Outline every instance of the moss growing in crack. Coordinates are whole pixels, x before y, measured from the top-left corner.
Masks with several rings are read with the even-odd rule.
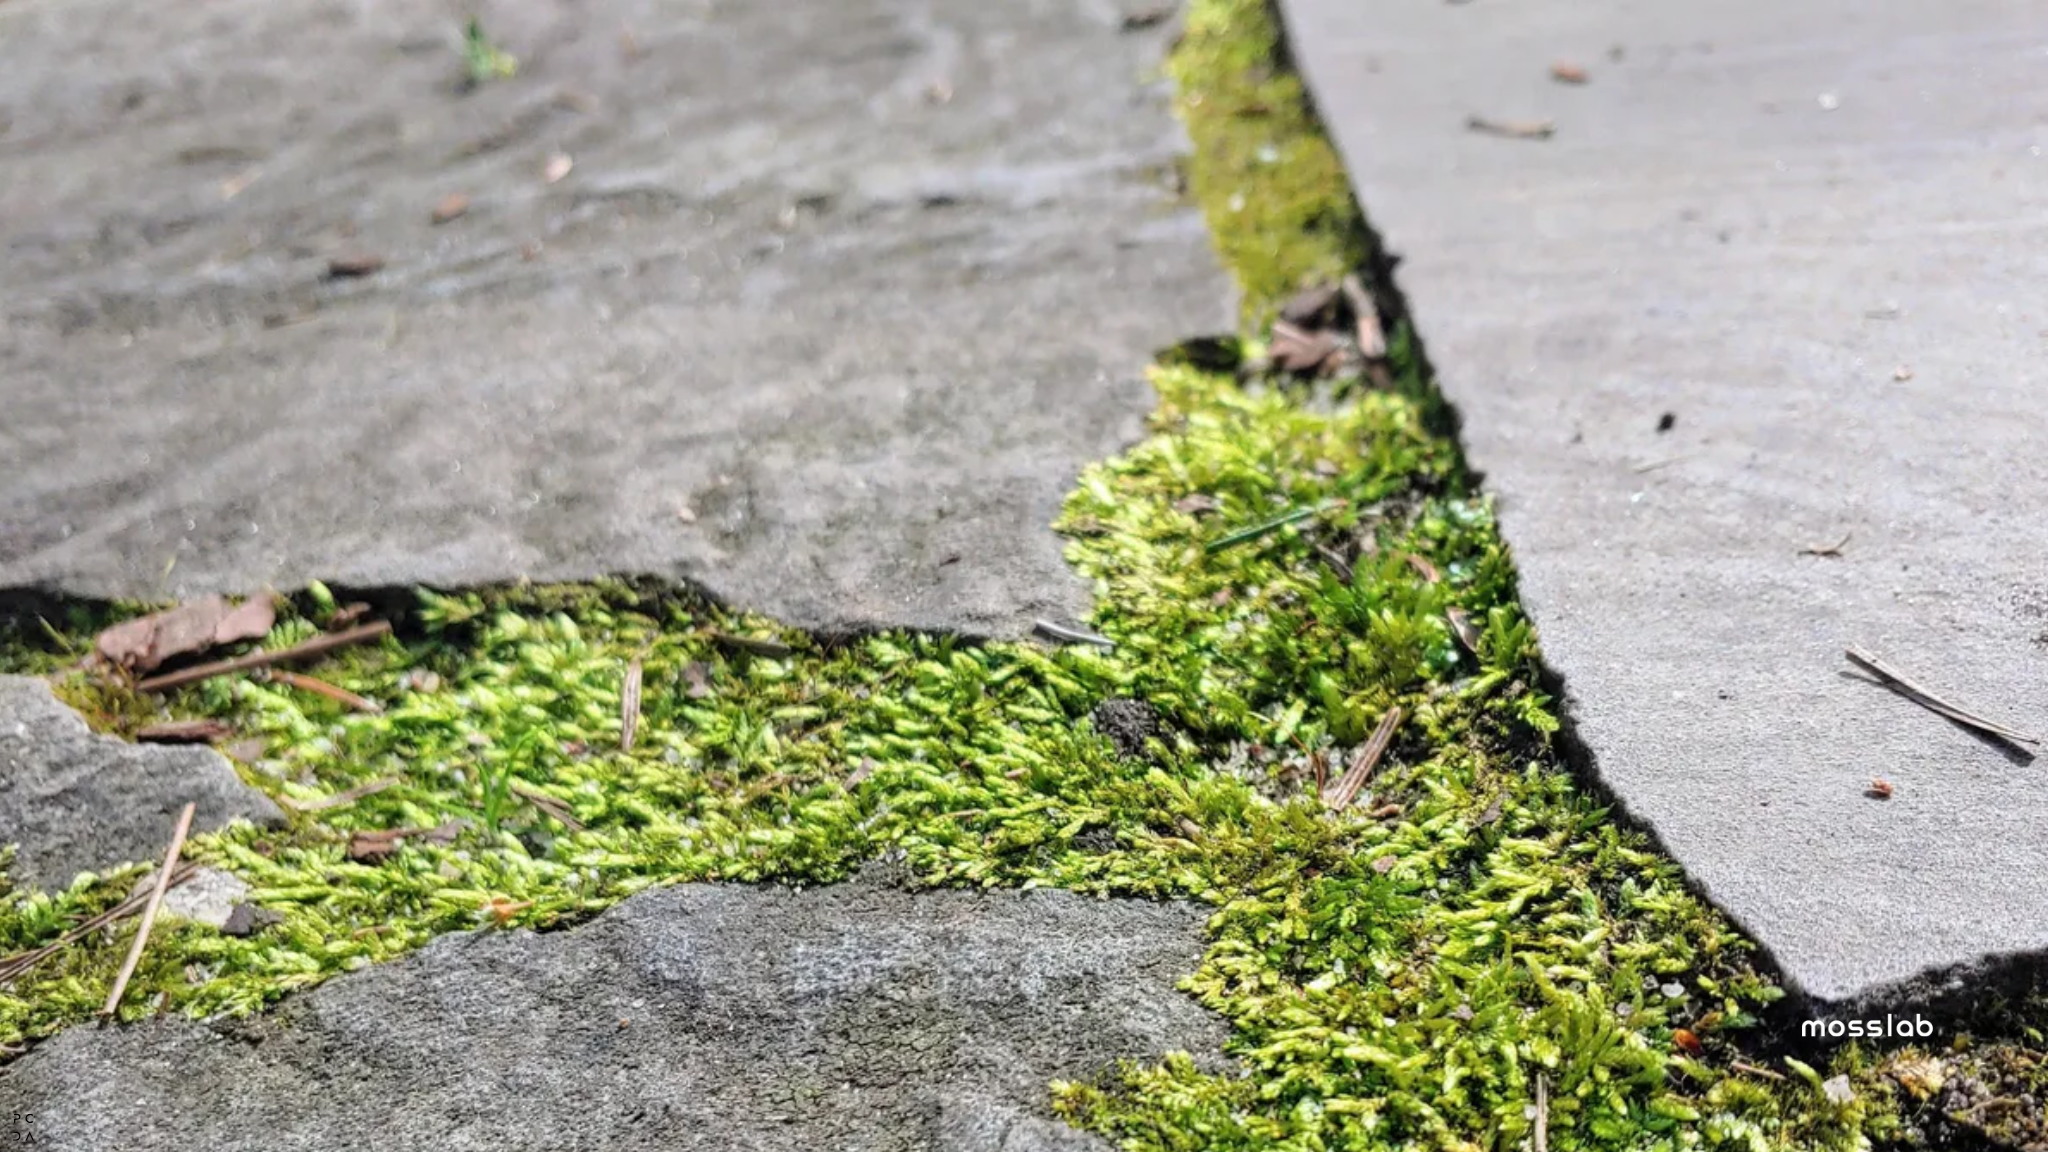
[[[1195,149],[1188,171],[1189,188],[1208,215],[1218,251],[1242,287],[1244,317],[1254,330],[1263,326],[1290,294],[1313,281],[1329,282],[1364,265],[1371,252],[1369,234],[1352,196],[1340,158],[1317,124],[1301,79],[1285,66],[1281,25],[1266,8],[1267,0],[1198,0],[1190,4],[1183,36],[1168,67],[1177,87],[1179,109]]]
[[[1031,885],[1196,898],[1216,907],[1206,957],[1186,987],[1230,1021],[1244,1076],[1213,1074],[1180,1057],[1057,1091],[1064,1113],[1134,1149],[1523,1147],[1537,1079],[1548,1082],[1551,1148],[1847,1148],[1897,1130],[1898,1064],[1849,1051],[1825,1072],[1850,1074],[1859,1096],[1838,1106],[1798,1067],[1770,1062],[1782,1081],[1734,1070],[1751,1017],[1775,996],[1726,922],[1685,892],[1676,871],[1575,788],[1545,744],[1551,705],[1535,688],[1533,643],[1491,515],[1427,414],[1428,388],[1406,357],[1402,387],[1328,406],[1183,367],[1161,368],[1152,436],[1125,456],[1087,471],[1062,520],[1076,567],[1096,585],[1109,652],[887,635],[832,649],[692,599],[619,585],[423,595],[410,636],[344,654],[311,670],[387,707],[370,716],[250,675],[212,681],[157,702],[60,672],[102,616],[32,623],[1,648],[10,669],[59,674],[64,695],[111,731],[170,716],[220,716],[235,725],[250,782],[307,809],[277,833],[242,827],[195,838],[191,856],[239,874],[283,921],[247,939],[168,919],[153,938],[125,1012],[242,1013],[453,930],[565,926],[650,885],[691,879],[829,881],[891,847],[928,883]],[[1360,265],[1368,235],[1295,80],[1273,65],[1278,31],[1260,0],[1196,0],[1174,67],[1197,153],[1190,172],[1256,322],[1302,283]],[[82,941],[0,993],[0,1044],[45,1035],[96,1009],[132,928]],[[143,867],[0,905],[0,953],[39,945],[127,894]],[[1364,799],[1334,816],[1315,797],[1316,778],[1340,772],[1378,718],[1397,705],[1409,716]],[[1087,718],[1109,698],[1143,699],[1160,719],[1147,746],[1118,750]],[[643,714],[633,751],[619,750],[621,686],[636,655],[644,663]],[[354,833],[400,827],[451,832],[406,839],[381,860],[348,851]],[[304,597],[264,644],[303,639],[332,607]],[[789,655],[761,656],[721,636],[777,637]],[[1455,607],[1478,626],[1469,651],[1445,618]],[[395,783],[334,808],[309,805],[385,781]]]

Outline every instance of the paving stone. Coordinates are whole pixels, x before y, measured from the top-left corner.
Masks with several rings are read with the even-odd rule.
[[[1982,711],[2023,728],[2048,729],[2048,469],[2041,291],[2048,258],[2039,19],[2027,6],[1983,0],[1660,3],[1533,0],[1504,5],[1283,0],[1296,53],[1376,225],[1402,261],[1397,276],[1514,548],[1524,595],[1594,771],[1717,901],[1752,932],[1820,1009],[1927,1000],[2038,957],[2048,940],[2048,796],[2041,763],[1993,746],[1849,673],[1843,649],[1860,644]],[[1467,130],[1471,118],[1553,121],[1549,139],[1514,139]],[[1549,76],[1554,62],[1583,65],[1590,82],[1563,86]],[[1874,777],[1894,785],[1890,801],[1865,795]],[[1801,551],[1847,540],[1838,557]]]
[[[137,9],[108,0],[11,0],[0,7],[0,431],[0,584],[96,596],[157,596],[326,582],[371,587],[643,574],[695,581],[721,598],[826,632],[896,625],[1017,636],[1034,616],[1084,616],[1089,601],[1048,527],[1081,466],[1134,442],[1155,399],[1141,373],[1156,348],[1232,325],[1231,291],[1197,214],[1169,189],[1182,139],[1159,72],[1166,30],[1124,34],[1116,5],[1078,0],[840,0],[797,8],[733,0],[492,3],[481,15],[489,40],[518,57],[518,74],[464,91],[460,28],[475,6],[444,0],[237,0]],[[467,197],[466,212],[435,223],[450,195]]]
[[[8,875],[16,885],[28,888],[64,888],[78,872],[162,859],[183,805],[196,802],[194,832],[215,829],[239,818],[266,825],[283,824],[283,815],[264,794],[243,784],[228,761],[209,748],[139,745],[91,732],[82,717],[55,698],[45,680],[0,675],[0,845],[17,844],[17,854]]]
[[[546,935],[518,932],[444,936],[413,957],[344,977],[290,1002],[272,1017],[212,1026],[181,1020],[65,1032],[14,1063],[0,1079],[0,1145],[55,1150],[332,1150],[787,1149],[1079,1152],[1108,1146],[1055,1120],[1048,1111],[1048,1082],[1104,1074],[1117,1058],[1152,1059],[1178,1048],[1217,1068],[1224,1025],[1173,987],[1198,961],[1206,909],[1194,905],[1101,900],[1058,892],[905,892],[868,880],[813,890],[693,884],[639,894],[587,926]]]

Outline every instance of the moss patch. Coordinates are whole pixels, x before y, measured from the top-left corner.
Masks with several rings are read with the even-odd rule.
[[[1535,677],[1536,650],[1491,513],[1431,416],[1433,389],[1404,349],[1390,392],[1341,381],[1342,403],[1181,365],[1155,370],[1161,404],[1144,444],[1085,473],[1060,523],[1115,649],[963,644],[943,637],[885,635],[836,649],[683,595],[622,585],[421,595],[409,633],[310,670],[387,708],[373,716],[249,675],[145,700],[59,668],[103,617],[19,621],[3,646],[8,667],[56,674],[63,694],[112,731],[160,717],[221,716],[247,741],[249,781],[306,810],[282,833],[239,828],[194,839],[190,855],[237,872],[282,922],[248,939],[166,921],[131,987],[126,1012],[238,1013],[458,929],[568,925],[649,885],[696,879],[829,882],[876,853],[895,852],[927,884],[1035,885],[1200,899],[1216,908],[1206,958],[1185,986],[1230,1021],[1243,1075],[1209,1075],[1182,1057],[1055,1089],[1063,1114],[1134,1149],[1526,1147],[1539,1081],[1547,1091],[1550,1148],[1856,1148],[1931,1107],[1895,1055],[1883,1066],[1853,1049],[1836,1058],[1857,1096],[1832,1103],[1821,1070],[1744,1052],[1756,1014],[1778,994],[1752,967],[1752,947],[1683,888],[1677,870],[1575,787],[1546,742],[1555,724]],[[1189,172],[1256,325],[1302,283],[1361,266],[1369,235],[1298,83],[1277,62],[1278,28],[1261,0],[1195,0],[1173,68],[1196,151]],[[132,928],[83,941],[0,994],[0,1043],[13,1045],[85,1019],[98,1005]],[[141,867],[0,904],[0,953],[34,947],[125,895]],[[1407,716],[1365,797],[1333,814],[1316,795],[1393,707]],[[320,627],[334,605],[317,590],[297,600],[265,645],[290,644]],[[446,831],[405,840],[380,861],[350,858],[353,833],[398,827]],[[622,686],[635,659],[643,670],[642,715],[632,750],[620,748]],[[386,780],[390,786],[333,808],[319,802]],[[1454,608],[1474,625],[1468,646],[1449,622]],[[2032,1075],[2006,1061],[1999,1086]]]

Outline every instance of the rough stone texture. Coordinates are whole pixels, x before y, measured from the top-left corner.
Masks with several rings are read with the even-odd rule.
[[[201,867],[184,883],[168,890],[161,904],[161,914],[221,929],[226,926],[251,890],[250,885],[232,873],[213,868]],[[154,886],[160,867],[138,881],[134,892],[145,892]]]
[[[1134,441],[1153,400],[1141,369],[1158,346],[1231,325],[1230,295],[1195,210],[1172,203],[1171,165],[1183,143],[1158,76],[1164,30],[1125,35],[1109,0],[497,1],[480,10],[487,34],[521,61],[517,77],[458,93],[461,25],[475,6],[443,0],[238,0],[138,9],[108,0],[11,0],[0,7],[0,439],[0,583],[93,595],[177,595],[304,582],[375,585],[636,574],[691,578],[726,599],[825,631],[892,625],[1017,635],[1035,615],[1084,615],[1087,599],[1047,528],[1080,465]],[[361,252],[386,261],[372,276],[329,279],[329,259]],[[434,207],[459,192],[468,213],[436,227]],[[574,169],[552,184],[543,175],[558,152]]]
[[[2048,942],[2048,795],[2038,763],[2015,758],[1847,671],[1843,648],[1861,644],[1988,714],[2036,731],[2048,726],[2048,409],[2042,405],[2048,222],[2040,210],[2048,113],[2037,8],[1988,0],[1919,0],[1900,4],[1537,0],[1507,5],[1285,0],[1295,49],[1377,227],[1404,260],[1397,275],[1515,550],[1526,600],[1597,773],[1822,1008],[1927,997]],[[1537,143],[1465,131],[1468,115],[1555,119],[1557,135]],[[1560,59],[1591,70],[1586,87],[1556,85],[1546,73]],[[1896,785],[1889,803],[1865,797],[1873,776]],[[1800,554],[1850,537],[1840,559]]]
[[[1119,1058],[1153,1058],[1176,1048],[1217,1060],[1223,1024],[1172,987],[1198,960],[1204,909],[1190,905],[1096,900],[1059,892],[904,892],[865,881],[809,891],[696,884],[640,894],[584,928],[546,936],[523,932],[443,937],[415,957],[344,978],[289,1003],[277,1015],[214,1030],[184,1020],[65,1032],[0,1073],[0,1146],[58,1150],[339,1150],[786,1149],[1078,1152],[1107,1146],[1053,1120],[1046,1107],[1049,1080],[1097,1076]]]
[[[0,843],[19,846],[9,876],[18,887],[61,889],[79,872],[162,858],[184,803],[197,803],[193,831],[212,830],[241,817],[262,824],[281,824],[284,816],[266,796],[242,783],[229,763],[211,749],[134,744],[91,732],[82,717],[54,697],[47,683],[39,679],[0,675]]]

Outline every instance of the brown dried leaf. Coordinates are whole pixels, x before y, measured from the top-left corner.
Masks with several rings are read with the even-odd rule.
[[[1469,652],[1477,656],[1480,635],[1467,612],[1463,608],[1451,607],[1446,610],[1446,616],[1459,642]]]
[[[248,599],[222,616],[214,627],[211,641],[214,646],[226,645],[246,640],[258,639],[270,632],[275,623],[276,616],[274,603],[268,595],[259,595]]]
[[[234,633],[256,621],[258,613],[270,611],[267,598],[252,599],[257,608],[230,609],[224,597],[214,596],[112,626],[95,638],[95,653],[103,660],[136,673],[151,671],[173,657],[203,651],[217,644],[247,637]],[[230,620],[235,621],[226,640],[218,637]],[[267,622],[256,635],[269,631]]]

